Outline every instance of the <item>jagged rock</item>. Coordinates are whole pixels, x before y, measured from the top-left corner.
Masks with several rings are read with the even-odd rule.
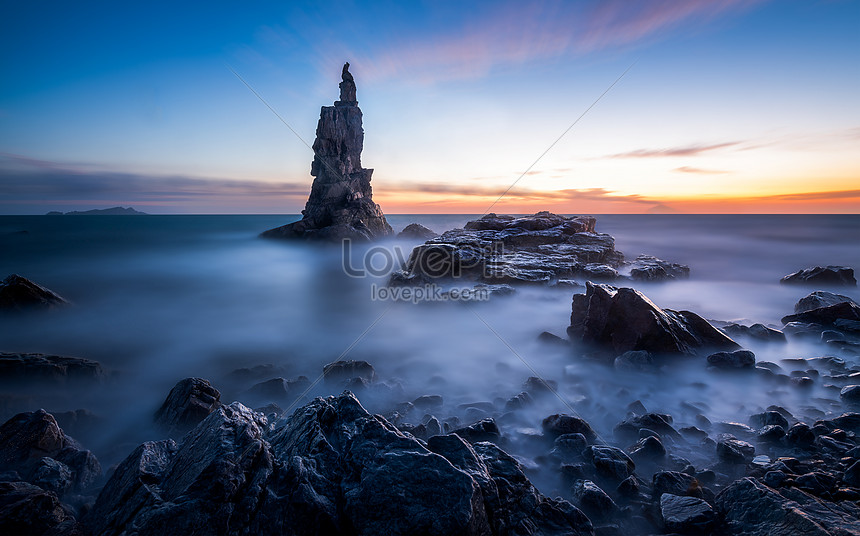
[[[674,439],[680,439],[681,437],[678,431],[672,426],[673,418],[669,414],[650,413],[646,413],[641,415],[636,415],[629,418],[616,425],[613,431],[615,436],[624,441],[634,441],[638,439],[641,430],[645,429],[652,430],[664,437],[668,437]]]
[[[101,468],[95,456],[89,451],[83,450],[75,440],[67,436],[59,427],[53,416],[42,409],[35,412],[19,413],[0,426],[0,471],[15,471],[26,481],[36,484],[41,483],[61,494],[66,491],[82,491],[91,485],[101,474]],[[68,477],[64,474],[66,469],[71,473]]]
[[[677,471],[659,471],[652,476],[652,494],[656,499],[667,493],[675,495],[689,495],[689,491],[694,480],[694,476]]]
[[[639,255],[632,263],[632,267],[630,271],[630,278],[636,281],[662,281],[688,278],[690,270],[688,266],[670,262],[648,255]]]
[[[271,238],[338,241],[346,238],[365,241],[392,235],[393,231],[378,205],[372,201],[371,177],[373,170],[362,168],[360,159],[364,140],[361,111],[357,104],[354,79],[349,72],[347,63],[343,68],[340,100],[333,106],[322,107],[313,148],[315,154],[310,174],[315,177],[301,220],[287,225],[263,232],[261,236]]]
[[[602,445],[600,446],[594,445],[587,448],[583,451],[583,457],[593,465],[597,474],[605,478],[619,482],[632,475],[635,469],[635,464],[631,458],[622,450],[616,447]]]
[[[362,378],[368,382],[372,382],[376,380],[376,375],[375,370],[371,364],[365,361],[355,360],[336,361],[323,367],[324,382],[330,386],[342,386],[348,381],[354,378]]]
[[[717,441],[717,456],[723,461],[734,464],[742,464],[751,462],[755,454],[755,447],[747,442],[736,439],[732,434],[719,434]]]
[[[755,354],[748,350],[737,350],[732,352],[719,352],[711,354],[707,358],[707,363],[711,366],[723,369],[751,369],[755,367]]]
[[[718,494],[715,503],[716,512],[725,518],[727,534],[742,534],[752,536],[800,535],[817,536],[845,536],[858,534],[857,521],[860,517],[860,507],[848,501],[832,502],[817,498],[801,490],[790,488],[773,489],[751,478],[747,477],[736,481]]]
[[[578,417],[565,414],[554,414],[543,419],[542,426],[544,433],[553,438],[558,437],[562,435],[580,433],[590,442],[595,440],[596,434],[588,422]]]
[[[244,399],[248,399],[255,403],[263,403],[267,404],[280,402],[289,404],[295,402],[310,386],[310,380],[303,375],[293,379],[275,378],[258,383],[254,385],[244,393]]]
[[[104,380],[106,375],[100,364],[95,361],[74,357],[50,355],[34,353],[0,353],[0,384],[9,384],[27,381],[47,382],[56,385],[60,385],[72,382],[100,382]]]
[[[638,462],[647,461],[654,461],[659,460],[665,457],[667,453],[666,449],[658,437],[653,436],[649,436],[639,440],[630,450],[630,456]]]
[[[532,215],[518,218],[491,213],[468,223],[461,229],[450,230],[414,249],[402,269],[391,275],[390,285],[422,285],[438,279],[466,279],[488,283],[563,285],[576,276],[599,280],[614,280],[620,277],[619,271],[629,271],[641,279],[670,279],[676,277],[687,268],[650,257],[641,257],[632,263],[624,264],[622,253],[615,251],[614,240],[610,235],[595,232],[595,218],[588,216],[565,217],[544,211]]]
[[[660,510],[664,525],[668,531],[684,534],[704,534],[710,532],[715,520],[715,513],[709,504],[700,498],[681,496],[665,493],[660,498]]]
[[[412,223],[408,225],[396,235],[398,239],[404,239],[427,240],[438,237],[440,235],[432,230],[418,223]]]
[[[785,335],[782,331],[771,328],[759,323],[754,324],[750,326],[745,326],[740,324],[732,323],[720,328],[725,334],[732,338],[741,337],[746,337],[764,342],[778,342],[783,343],[787,342]]]
[[[35,309],[50,309],[69,304],[66,300],[52,291],[16,274],[11,274],[0,282],[0,311],[19,311]]]
[[[66,534],[73,530],[75,524],[75,520],[70,510],[61,504],[56,494],[25,482],[0,482],[0,534],[37,536],[46,535]]]
[[[796,314],[824,307],[835,305],[842,303],[857,303],[849,297],[826,291],[814,291],[798,301],[793,308]]]
[[[810,268],[804,269],[786,276],[781,279],[780,283],[785,284],[815,284],[841,286],[856,286],[857,282],[854,276],[854,271],[851,267],[837,266],[827,266],[825,267],[818,266]]]
[[[162,405],[154,416],[155,423],[170,434],[182,435],[202,421],[213,411],[220,406],[220,392],[211,385],[209,381],[201,378],[185,378],[177,383],[171,390]]]
[[[567,331],[570,339],[605,348],[616,355],[629,351],[641,350],[661,354],[695,354],[702,348],[735,350],[739,347],[734,341],[694,313],[687,311],[675,311],[658,307],[639,291],[631,288],[619,288],[587,282],[585,294],[574,294],[572,304],[571,324]]]
[[[500,430],[492,417],[481,420],[466,427],[456,429],[452,433],[461,437],[470,443],[485,442],[497,442],[501,436]]]
[[[784,415],[777,411],[768,411],[757,414],[753,414],[750,418],[749,421],[750,426],[757,429],[763,428],[770,425],[777,425],[782,427],[783,429],[787,429],[789,425],[788,421]]]
[[[572,492],[574,503],[586,513],[590,519],[601,520],[607,519],[617,510],[617,506],[607,493],[593,482],[589,480],[578,480],[573,487]]]
[[[837,304],[828,306],[821,307],[800,313],[786,316],[782,318],[783,324],[795,323],[795,322],[828,326],[832,325],[838,320],[845,320],[856,321],[860,320],[860,305],[852,302],[842,302]]]
[[[860,404],[860,385],[851,385],[845,387],[841,389],[840,394],[840,398],[845,402],[852,404]]]
[[[592,534],[591,524],[583,514],[568,502],[544,498],[530,483],[516,460],[488,442],[470,445],[455,435],[431,437],[426,444],[403,434],[381,416],[368,414],[353,395],[346,393],[338,397],[319,398],[274,424],[238,403],[218,408],[186,436],[178,449],[170,442],[144,444],[117,468],[84,521],[89,532],[102,535],[208,534],[219,535],[260,534],[310,535],[441,534]]]

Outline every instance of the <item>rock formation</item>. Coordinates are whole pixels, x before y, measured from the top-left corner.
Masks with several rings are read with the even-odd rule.
[[[66,300],[52,291],[16,274],[12,274],[0,282],[0,310],[17,311],[36,309],[50,309],[69,304]]]
[[[685,278],[689,276],[689,267],[668,262],[649,256],[641,256],[632,262],[624,262],[623,254],[615,250],[614,237],[595,231],[596,219],[590,216],[566,217],[543,211],[533,215],[517,218],[507,215],[488,214],[477,220],[468,222],[463,229],[453,229],[414,248],[403,269],[392,274],[390,285],[421,285],[444,279],[462,279],[490,284],[541,284],[552,285],[568,282],[575,277],[596,280],[626,279],[652,281]]]
[[[604,349],[615,355],[642,350],[657,354],[680,354],[695,355],[702,349],[736,350],[740,347],[734,341],[696,314],[688,311],[675,311],[658,307],[640,292],[631,288],[617,288],[606,285],[598,285],[587,282],[586,294],[574,294],[572,302],[571,324],[567,331],[572,340],[579,341]]]
[[[379,206],[372,201],[371,177],[373,169],[362,168],[360,158],[363,147],[364,133],[362,125],[362,112],[358,106],[355,82],[345,63],[340,86],[340,99],[331,106],[322,106],[313,146],[314,158],[310,174],[315,177],[309,198],[302,213],[303,218],[296,222],[266,231],[261,236],[268,238],[302,239],[309,240],[340,240],[346,238],[357,240],[369,240],[393,234],[393,230],[386,220]]]

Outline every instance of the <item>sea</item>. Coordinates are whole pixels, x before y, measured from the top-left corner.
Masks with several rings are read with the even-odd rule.
[[[186,377],[204,377],[222,392],[222,401],[257,402],[248,393],[254,384],[276,377],[307,377],[312,387],[300,398],[278,402],[287,413],[314,396],[338,395],[340,388],[320,380],[324,364],[349,358],[371,362],[382,386],[356,393],[369,410],[388,415],[394,405],[426,394],[443,396],[443,405],[429,412],[414,412],[403,419],[415,425],[434,415],[454,426],[478,415],[463,409],[480,402],[493,403],[509,449],[529,466],[531,438],[539,435],[541,418],[554,413],[576,413],[587,419],[606,442],[612,442],[612,427],[627,414],[629,404],[638,400],[650,410],[673,414],[677,426],[695,422],[696,409],[712,421],[745,422],[749,415],[775,403],[808,420],[843,411],[836,388],[818,379],[808,390],[766,381],[757,375],[718,375],[705,369],[704,358],[678,363],[658,374],[625,374],[580,358],[576,352],[537,341],[544,330],[565,337],[572,295],[582,289],[529,287],[482,302],[397,302],[379,299],[378,290],[420,241],[392,239],[375,244],[327,245],[260,239],[259,232],[297,220],[299,215],[201,215],[85,216],[0,216],[0,278],[16,273],[55,291],[73,305],[48,312],[0,317],[0,352],[31,352],[75,356],[99,361],[110,376],[104,384],[84,389],[43,388],[25,385],[0,397],[0,418],[41,407],[54,413],[86,408],[105,423],[84,442],[107,464],[121,460],[139,441],[161,438],[151,419],[175,382]],[[690,266],[690,279],[660,283],[631,283],[660,307],[693,311],[710,320],[765,324],[778,328],[799,299],[816,288],[780,285],[782,276],[813,265],[844,265],[860,269],[860,215],[597,215],[597,231],[611,234],[627,259],[644,253]],[[791,340],[786,344],[744,343],[762,360],[793,370],[781,360],[836,355],[857,366],[859,358],[813,341]],[[537,399],[523,411],[507,414],[504,402],[522,391],[527,378],[537,376],[558,383],[557,394]],[[476,215],[389,215],[388,220],[397,232],[414,221],[438,232],[461,226]],[[860,302],[857,286],[834,290]]]

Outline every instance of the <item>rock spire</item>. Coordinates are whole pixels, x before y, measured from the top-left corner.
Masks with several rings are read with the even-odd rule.
[[[313,146],[314,158],[310,174],[315,177],[309,198],[302,213],[303,218],[296,222],[263,232],[261,236],[269,238],[278,238],[316,240],[340,240],[346,238],[361,240],[370,240],[394,234],[379,206],[373,202],[370,182],[373,169],[362,168],[360,158],[363,147],[364,133],[362,125],[362,113],[358,105],[355,82],[347,63],[343,66],[340,99],[331,106],[322,106]]]

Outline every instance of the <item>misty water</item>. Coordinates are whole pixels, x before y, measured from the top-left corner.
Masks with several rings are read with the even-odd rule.
[[[298,219],[290,216],[11,216],[0,217],[0,276],[17,273],[53,290],[74,304],[62,310],[0,318],[0,351],[71,355],[99,361],[113,376],[99,388],[46,388],[27,384],[8,391],[0,407],[3,421],[14,412],[42,408],[54,413],[85,408],[104,419],[104,425],[81,442],[96,452],[105,467],[122,459],[141,441],[162,438],[152,426],[152,416],[176,381],[191,375],[209,379],[222,393],[222,401],[239,400],[255,408],[268,402],[245,393],[256,383],[276,377],[319,379],[324,365],[342,358],[370,361],[384,386],[358,394],[369,410],[388,414],[396,404],[427,394],[443,396],[443,407],[429,411],[443,421],[455,417],[464,425],[483,415],[495,416],[505,436],[503,447],[520,457],[539,486],[550,493],[560,484],[531,463],[542,452],[537,446],[541,419],[553,413],[576,413],[590,422],[604,441],[617,445],[611,429],[627,414],[627,405],[639,399],[649,410],[673,414],[676,427],[694,423],[699,412],[713,421],[747,421],[749,415],[777,403],[808,422],[843,411],[838,389],[819,380],[809,390],[772,382],[756,374],[730,375],[707,372],[703,358],[678,363],[659,374],[624,374],[580,358],[574,350],[540,343],[537,336],[544,330],[563,336],[569,322],[572,288],[527,287],[484,303],[395,303],[370,300],[372,285],[385,285],[386,276],[350,277],[344,273],[342,247],[257,239],[258,232]],[[766,216],[606,215],[597,217],[597,230],[615,236],[617,249],[631,259],[642,252],[691,266],[689,281],[633,285],[662,307],[691,310],[710,320],[781,325],[780,318],[793,312],[795,302],[816,288],[779,285],[781,276],[809,266],[835,264],[860,268],[860,216]],[[839,354],[852,366],[860,361],[820,342],[791,340],[787,344],[741,343],[755,352],[759,362]],[[523,390],[524,381],[535,374],[558,383],[558,398],[549,393],[522,410],[505,414],[505,401]],[[462,215],[389,216],[395,231],[416,220],[439,233],[473,219]],[[369,248],[382,246],[394,257],[407,254],[418,241],[392,241],[352,248],[350,262],[359,268]],[[320,381],[304,399],[340,392]],[[418,425],[428,412],[414,410],[403,421]],[[853,287],[836,290],[859,301],[860,293]],[[277,401],[288,412],[304,401]],[[386,259],[376,249],[376,268]],[[782,363],[786,375],[797,368]]]

